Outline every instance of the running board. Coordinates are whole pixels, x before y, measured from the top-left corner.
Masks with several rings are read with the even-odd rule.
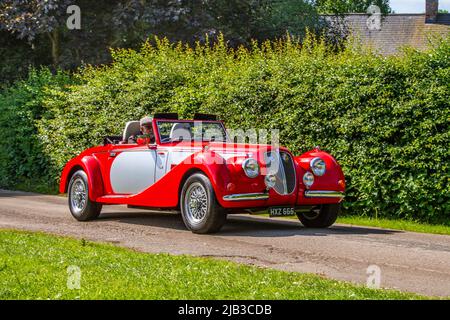
[[[107,195],[97,198],[95,201],[99,203],[110,204],[126,204],[126,200],[133,196],[135,196],[131,194],[118,194],[114,195]]]

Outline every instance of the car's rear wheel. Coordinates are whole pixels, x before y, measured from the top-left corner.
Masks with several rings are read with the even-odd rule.
[[[98,203],[94,202],[89,199],[89,188],[87,176],[83,170],[79,170],[74,173],[71,178],[68,187],[68,202],[71,213],[73,217],[79,221],[86,221],[96,219],[99,215],[102,209],[102,205]]]
[[[297,213],[298,218],[305,227],[310,228],[326,228],[334,224],[340,211],[341,206],[339,202],[339,204],[326,204],[315,207],[309,212],[301,212]]]
[[[181,193],[180,204],[181,212],[184,223],[188,229],[195,233],[199,233],[203,234],[207,233],[211,233],[219,231],[226,221],[226,210],[219,205],[215,196],[214,190],[209,180],[204,174],[196,173],[189,177],[184,184]]]

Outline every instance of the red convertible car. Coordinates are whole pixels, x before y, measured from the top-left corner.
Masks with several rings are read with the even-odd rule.
[[[130,137],[138,136],[141,130],[139,121],[128,121],[122,136],[106,137],[103,145],[87,149],[67,163],[63,170],[60,182],[60,193],[68,193],[68,202],[71,213],[79,222],[98,218],[103,205],[125,204],[131,207],[144,207],[154,209],[180,210],[186,227],[196,233],[209,233],[218,231],[226,221],[227,213],[258,213],[269,212],[270,216],[297,215],[304,227],[323,228],[331,226],[336,220],[344,194],[345,180],[340,166],[332,156],[317,147],[299,156],[292,155],[286,148],[265,144],[236,143],[231,140],[222,122],[210,115],[196,114],[193,120],[179,120],[177,114],[158,114],[149,120],[153,140],[145,139],[130,140]]]

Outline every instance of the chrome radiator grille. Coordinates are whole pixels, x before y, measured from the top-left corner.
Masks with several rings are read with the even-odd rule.
[[[276,178],[276,183],[274,187],[274,190],[281,195],[286,195],[291,193],[294,191],[296,182],[296,175],[294,163],[292,158],[289,153],[283,151],[277,152],[273,151],[265,152],[264,158],[266,164],[270,164],[268,170],[268,174],[274,174]]]

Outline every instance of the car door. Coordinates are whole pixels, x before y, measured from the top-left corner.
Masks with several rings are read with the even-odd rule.
[[[114,194],[136,194],[143,191],[152,185],[155,181],[156,159],[156,150],[146,145],[145,146],[131,145],[120,145],[110,150],[109,153],[108,158],[110,162],[109,176],[112,192]]]

